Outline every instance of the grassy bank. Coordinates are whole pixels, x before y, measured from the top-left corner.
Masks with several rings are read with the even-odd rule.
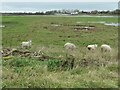
[[[32,41],[32,46],[29,51],[37,51],[42,49],[42,51],[46,55],[48,55],[54,57],[59,57],[61,54],[64,61],[66,58],[66,53],[63,47],[63,46],[66,42],[70,42],[76,44],[77,48],[75,55],[75,61],[74,68],[70,70],[65,70],[49,71],[47,67],[48,63],[48,61],[41,61],[37,59],[33,58],[29,58],[13,57],[12,59],[4,60],[3,58],[3,87],[27,87],[56,88],[61,87],[65,88],[70,87],[78,87],[83,88],[90,87],[94,88],[95,87],[100,88],[98,87],[117,88],[118,86],[118,76],[117,72],[118,66],[117,67],[118,37],[118,32],[117,27],[111,26],[106,26],[102,24],[98,23],[89,23],[92,22],[104,21],[109,23],[114,22],[112,23],[117,23],[117,17],[60,17],[38,16],[3,16],[3,19],[2,24],[6,26],[2,29],[2,36],[3,40],[2,42],[3,48],[9,47],[10,48],[20,48],[21,41],[25,41],[31,39]],[[112,48],[113,49],[111,53],[104,54],[100,52],[100,50],[99,46],[104,43],[109,44]],[[94,43],[98,44],[98,46],[97,50],[93,53],[89,52],[85,47],[89,44],[94,44]],[[94,27],[94,28],[90,30],[80,29],[76,30],[76,28],[85,27],[87,26],[87,27],[92,26]],[[87,61],[87,65],[84,63],[84,59],[86,63]],[[83,22],[81,23],[76,23],[78,22]]]

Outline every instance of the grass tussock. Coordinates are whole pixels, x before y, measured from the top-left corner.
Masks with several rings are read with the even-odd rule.
[[[20,58],[14,57],[14,59],[4,60],[3,61],[3,72],[4,70],[3,77],[3,87],[26,87],[45,88],[61,88],[61,87],[65,88],[72,87],[70,88],[78,87],[82,88],[89,87],[87,88],[98,87],[104,87],[102,88],[108,87],[112,87],[117,88],[117,80],[118,76],[117,71],[117,61],[112,57],[110,56],[114,56],[117,54],[115,53],[104,53],[106,54],[101,53],[96,50],[94,53],[89,52],[84,55],[83,56],[76,53],[77,56],[73,57],[73,56],[66,57],[65,56],[63,60],[56,60],[40,61],[36,59],[24,58]],[[74,63],[72,63],[72,60],[74,60]]]

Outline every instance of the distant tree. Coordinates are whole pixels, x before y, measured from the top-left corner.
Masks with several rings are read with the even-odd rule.
[[[75,9],[74,12],[78,12],[79,14],[79,10],[77,9]]]
[[[117,9],[112,12],[115,14],[120,15],[120,9]]]
[[[81,14],[88,14],[90,12],[85,11],[81,11]]]
[[[93,14],[108,15],[120,15],[120,9],[118,9],[111,11],[107,10],[107,11],[102,10],[104,11],[96,11],[98,10],[90,11],[81,11],[77,9],[73,10],[69,9],[68,10],[64,9],[62,10],[54,10],[43,12],[34,12],[36,13],[28,12],[18,12],[6,13],[2,13],[2,15],[49,15],[62,14],[70,14],[77,15],[84,14],[88,15]]]
[[[91,14],[98,14],[98,11],[96,10],[92,11],[91,10]]]
[[[56,11],[60,14],[62,13],[61,10]]]

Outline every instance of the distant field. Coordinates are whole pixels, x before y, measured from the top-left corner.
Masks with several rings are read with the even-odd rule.
[[[90,87],[94,88],[95,87],[100,88],[98,87],[117,88],[118,86],[117,61],[118,43],[118,32],[117,27],[113,26],[107,26],[103,24],[97,22],[118,23],[118,18],[116,17],[68,17],[42,16],[3,16],[2,19],[2,24],[6,26],[2,29],[2,42],[3,48],[19,48],[22,41],[32,40],[32,46],[29,51],[37,51],[44,47],[43,52],[47,55],[54,57],[60,57],[58,56],[62,55],[64,60],[66,57],[65,58],[66,53],[63,47],[66,42],[70,42],[76,44],[77,48],[75,56],[76,63],[82,62],[80,61],[85,58],[89,62],[99,60],[101,64],[102,63],[106,61],[105,66],[95,66],[95,64],[92,64],[88,66],[84,67],[83,67],[79,65],[71,70],[63,71],[48,71],[46,66],[48,62],[46,61],[40,61],[34,58],[23,58],[15,57],[11,59],[7,60],[3,60],[3,86],[1,87],[42,87],[50,88],[65,87],[74,87],[81,88]],[[111,53],[106,55],[101,54],[99,46],[104,43],[109,44],[112,48],[113,49]],[[87,51],[86,46],[89,44],[98,44],[98,48],[95,53],[91,53]],[[83,28],[85,27],[94,27],[90,30],[87,30]],[[23,66],[17,66],[18,63],[22,63]]]

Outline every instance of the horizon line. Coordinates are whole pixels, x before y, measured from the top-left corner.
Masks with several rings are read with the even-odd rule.
[[[39,11],[0,11],[2,13],[30,13],[43,12],[51,11],[55,11],[57,9],[53,10],[45,10],[41,11],[43,10]],[[87,12],[96,11],[94,10],[79,10],[80,12],[83,11]],[[97,10],[98,12],[101,11],[112,11],[117,10],[115,9],[113,10]],[[65,10],[69,10],[67,9],[63,9],[60,11]],[[59,10],[58,8],[57,12]],[[75,10],[75,9],[74,8],[74,10]]]

